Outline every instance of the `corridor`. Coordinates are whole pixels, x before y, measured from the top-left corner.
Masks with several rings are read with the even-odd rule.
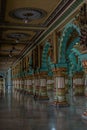
[[[74,97],[71,102],[69,99],[70,105],[69,107],[62,107],[60,108],[52,105],[52,100],[46,101],[34,101],[33,97],[31,95],[31,97],[27,95],[22,95],[18,93],[14,95],[16,96],[6,95],[2,98],[0,98],[0,130],[87,130],[87,120],[82,119],[81,115],[84,111],[86,109],[87,103],[86,105],[87,99],[87,98],[83,97]]]

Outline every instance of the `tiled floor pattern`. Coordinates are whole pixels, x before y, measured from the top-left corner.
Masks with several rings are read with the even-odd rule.
[[[62,108],[56,107],[55,107],[50,103],[52,103],[52,99],[48,101],[35,101],[34,102],[33,97],[20,95],[21,94],[16,94],[14,98],[13,96],[12,99],[9,93],[9,96],[6,96],[2,98],[0,98],[0,130],[87,130],[87,120],[82,119],[82,116],[81,116],[84,110],[86,109],[87,105],[87,101],[86,97],[73,97],[72,99],[72,103],[70,99],[70,105],[71,106]]]

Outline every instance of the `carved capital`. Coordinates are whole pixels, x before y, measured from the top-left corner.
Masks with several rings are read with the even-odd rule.
[[[63,78],[66,74],[66,68],[56,68],[52,71],[54,72],[54,76],[63,76]]]
[[[82,78],[84,74],[84,72],[79,72],[75,73],[76,74],[72,77],[75,79],[78,78]]]

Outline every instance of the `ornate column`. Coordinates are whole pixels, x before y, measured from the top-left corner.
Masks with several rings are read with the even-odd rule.
[[[13,85],[13,93],[15,93],[15,79],[12,79]]]
[[[54,86],[53,77],[51,76],[47,76],[47,89],[48,91],[53,90],[53,84]]]
[[[32,78],[33,78],[31,74],[29,77],[28,75],[27,84],[28,94],[31,95],[33,95],[33,89]]]
[[[15,77],[15,86],[17,92],[17,79]]]
[[[18,85],[17,78],[15,78],[15,88],[16,92],[15,90],[15,95],[17,95],[18,91]]]
[[[18,91],[20,91],[20,79],[18,77]]]
[[[82,63],[84,68],[85,76],[85,96],[87,96],[87,60],[83,60]],[[83,112],[82,117],[87,120],[87,109]]]
[[[87,69],[86,67],[85,74],[86,72],[85,79],[85,93],[84,91],[86,97],[87,95]]]
[[[16,77],[16,88],[18,92],[18,81]]]
[[[35,92],[38,98],[39,94],[40,82],[39,77],[39,73],[36,73],[35,76]]]
[[[22,93],[24,93],[24,79],[23,77],[21,81]]]
[[[73,78],[74,92],[75,97],[76,96],[80,96],[84,95],[84,83],[83,76],[83,72],[79,72],[75,73],[75,74]]]
[[[20,81],[21,79],[19,77],[19,92],[21,87]]]
[[[25,92],[27,95],[27,77],[25,77]]]
[[[85,83],[85,91],[84,89],[85,93],[84,91],[86,97],[87,95],[87,60],[83,60],[82,63],[84,68],[85,78],[84,85]]]
[[[17,89],[16,86],[16,79],[14,79],[14,83],[15,93]]]
[[[4,92],[4,87],[3,82],[4,82],[3,78],[0,78],[0,97],[3,96]]]
[[[35,75],[33,74],[32,82],[33,92],[33,96],[35,94],[36,88],[35,86],[37,85],[35,85],[36,83]]]
[[[49,99],[47,93],[47,72],[40,72],[40,76],[39,74],[40,79],[39,77],[40,83],[39,96],[39,100],[48,100]]]
[[[56,68],[53,70],[54,74],[54,105],[63,106],[68,106],[68,104],[66,100],[66,96],[65,87],[65,80],[66,72],[66,68]]]
[[[68,93],[69,89],[68,91],[69,87],[69,81],[68,76],[65,76],[65,92]]]
[[[23,77],[23,92],[25,95],[25,81],[26,81],[25,77]]]
[[[22,91],[22,79],[20,77],[19,83],[20,81],[19,85],[20,83],[20,94]]]

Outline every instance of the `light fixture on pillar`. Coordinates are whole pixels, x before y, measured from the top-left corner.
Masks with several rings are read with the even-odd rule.
[[[84,47],[84,49],[87,48],[87,0],[86,0],[82,7],[81,8],[79,14],[79,25],[81,29],[80,43],[80,45]]]

